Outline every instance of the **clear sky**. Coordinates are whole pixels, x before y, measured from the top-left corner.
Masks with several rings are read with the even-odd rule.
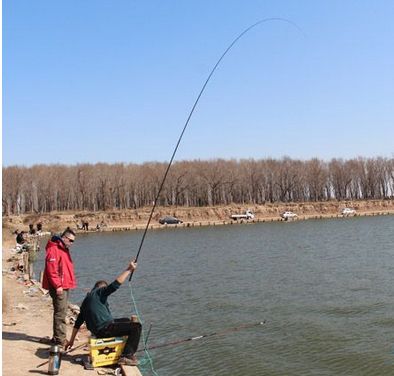
[[[321,159],[383,156],[392,158],[394,154],[394,1],[368,0],[296,0],[280,1],[210,0],[161,1],[103,0],[3,0],[3,165],[28,165],[43,163],[75,163],[168,161],[189,112],[207,76],[221,54],[240,32],[260,19],[275,17],[285,18],[297,24],[303,32],[284,22],[265,23],[253,29],[240,40],[222,62],[206,89],[186,132],[177,155],[176,160],[223,158],[280,158],[285,155],[302,159],[317,157]]]

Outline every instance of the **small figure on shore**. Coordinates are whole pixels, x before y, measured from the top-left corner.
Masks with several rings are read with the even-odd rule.
[[[88,231],[89,227],[89,223],[86,221],[84,221],[82,227],[82,229]]]
[[[29,224],[29,233],[30,235],[34,235],[36,232],[35,228],[34,230],[34,226],[33,224]]]
[[[21,231],[21,232],[17,234],[16,239],[16,249],[18,253],[22,253],[23,251],[27,251],[30,249],[30,245],[27,240],[27,235],[28,235],[25,231]]]
[[[72,348],[76,336],[82,324],[86,322],[87,329],[98,338],[106,338],[116,336],[128,336],[123,352],[119,360],[118,364],[130,365],[134,366],[138,364],[136,356],[134,355],[137,350],[141,333],[141,324],[133,319],[125,318],[114,319],[111,314],[107,300],[108,296],[116,291],[126,280],[131,272],[133,272],[138,265],[131,260],[126,269],[110,284],[103,280],[97,281],[91,291],[87,294],[82,303],[80,312],[75,323],[71,337],[65,349]]]
[[[67,341],[66,322],[66,316],[68,304],[69,290],[76,287],[76,281],[73,262],[70,253],[70,249],[75,240],[75,233],[69,227],[59,236],[52,237],[48,242],[46,246],[46,256],[42,287],[48,290],[52,300],[54,312],[53,315],[53,333],[52,342],[60,346],[65,346]]]
[[[19,245],[22,245],[26,243],[26,235],[27,235],[25,231],[20,231],[22,232],[17,233],[16,239],[16,243]]]
[[[37,227],[37,232],[40,233],[42,232],[42,224],[43,223],[39,222],[36,227]]]

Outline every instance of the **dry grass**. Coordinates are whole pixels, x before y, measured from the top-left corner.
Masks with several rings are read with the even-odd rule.
[[[160,216],[173,215],[187,222],[219,221],[228,220],[231,214],[241,213],[248,209],[252,210],[258,219],[271,218],[277,218],[281,212],[289,210],[303,216],[338,214],[343,207],[354,207],[359,214],[367,214],[371,212],[394,212],[394,200],[372,200],[370,201],[339,201],[295,203],[267,203],[263,205],[234,205],[207,207],[157,207],[153,217],[152,224],[156,224]],[[35,224],[42,222],[44,231],[59,232],[68,226],[75,229],[83,221],[89,222],[89,228],[94,229],[98,223],[104,222],[109,227],[143,226],[147,221],[151,210],[150,206],[138,209],[114,210],[95,212],[56,212],[40,214],[3,217],[3,247],[4,240],[14,242],[15,237],[12,233],[16,230],[27,230],[30,223]]]

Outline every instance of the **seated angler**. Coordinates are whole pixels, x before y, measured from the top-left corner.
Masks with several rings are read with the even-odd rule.
[[[138,364],[135,354],[137,350],[141,333],[141,323],[135,322],[128,318],[113,319],[109,307],[107,300],[108,296],[117,290],[125,281],[128,277],[130,273],[136,269],[136,263],[131,261],[126,270],[121,273],[110,285],[105,281],[97,281],[91,291],[87,294],[82,303],[81,308],[73,329],[71,337],[66,346],[66,350],[72,347],[76,336],[81,325],[85,322],[88,330],[98,338],[105,338],[117,336],[128,336],[123,352],[119,360],[119,364],[134,365]]]

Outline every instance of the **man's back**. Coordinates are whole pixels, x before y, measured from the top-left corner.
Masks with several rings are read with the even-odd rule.
[[[77,319],[75,326],[79,328],[85,320],[88,329],[94,334],[98,332],[110,322],[114,320],[113,319],[107,300],[108,296],[114,292],[120,287],[120,283],[116,280],[109,285],[104,287],[97,287],[87,294],[81,306],[80,314]]]

